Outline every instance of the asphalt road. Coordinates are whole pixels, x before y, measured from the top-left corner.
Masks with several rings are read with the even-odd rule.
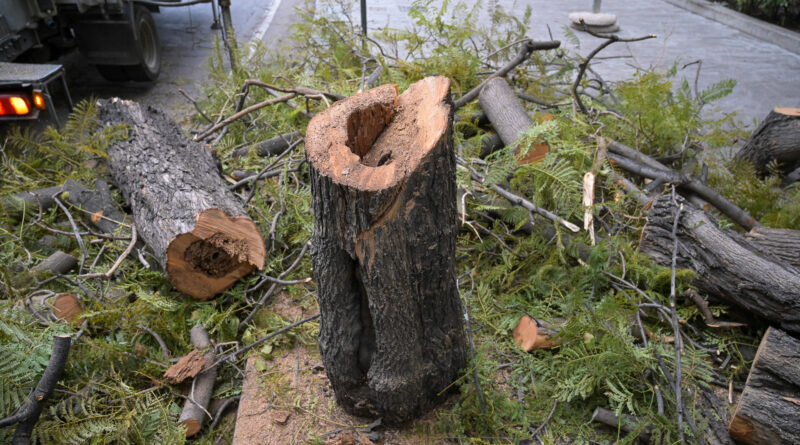
[[[220,31],[211,29],[213,19],[211,3],[181,7],[161,8],[161,12],[153,14],[161,44],[162,56],[162,71],[157,81],[151,83],[107,81],[76,51],[60,59],[66,70],[72,96],[75,102],[92,97],[100,98],[117,97],[136,100],[162,109],[179,122],[186,121],[193,112],[192,104],[178,92],[180,88],[192,97],[199,98],[202,93],[202,84],[208,80],[208,59],[214,47],[214,38],[221,36]],[[270,18],[269,9],[274,0],[233,0],[231,11],[236,36],[239,41],[248,41],[255,36],[266,19]]]

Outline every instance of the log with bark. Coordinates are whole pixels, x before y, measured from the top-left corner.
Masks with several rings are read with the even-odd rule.
[[[118,209],[111,195],[111,192],[107,183],[101,179],[95,180],[94,189],[90,189],[73,180],[68,179],[61,188],[66,192],[65,199],[75,206],[81,209],[84,217],[104,233],[114,233],[120,224],[125,222],[128,217]]]
[[[234,282],[257,268],[263,268],[266,254],[264,242],[255,224],[247,215],[241,202],[227,187],[219,172],[217,160],[207,147],[184,136],[179,126],[162,112],[130,101],[113,99],[100,102],[100,120],[107,125],[128,124],[128,139],[116,142],[108,148],[109,169],[114,180],[131,208],[138,233],[152,250],[174,286],[180,291],[199,299],[208,299],[230,287]]]
[[[784,172],[788,172],[800,167],[800,108],[775,108],[769,113],[752,134],[741,150],[735,156],[740,159],[751,161],[762,175],[768,173],[768,166],[772,161],[777,162]]]
[[[765,333],[753,363],[744,389],[740,397],[729,427],[731,436],[741,442],[749,444],[767,445],[776,444],[800,444],[800,340],[792,337],[785,332],[771,327]]]
[[[208,410],[217,374],[217,366],[213,366],[216,360],[216,355],[206,330],[202,325],[197,325],[190,330],[191,341],[196,350],[208,350],[203,356],[205,367],[194,378],[189,395],[179,418],[179,422],[186,426],[186,436],[190,437],[198,433],[208,418]]]
[[[779,260],[777,256],[767,256],[752,247],[746,239],[733,232],[720,230],[716,222],[710,215],[678,196],[674,205],[669,195],[663,195],[654,200],[648,215],[639,250],[665,267],[671,264],[673,248],[672,227],[679,206],[683,206],[678,229],[679,246],[677,256],[677,267],[693,270],[697,275],[694,283],[700,291],[747,310],[796,335],[800,333],[800,274],[792,267]]]
[[[455,247],[457,231],[455,165],[452,135],[453,114],[447,77],[428,77],[412,85],[399,97],[396,85],[384,85],[338,102],[311,120],[306,135],[306,147],[311,173],[312,204],[315,220],[312,241],[312,258],[321,315],[319,342],[325,368],[339,403],[349,412],[364,416],[381,416],[386,423],[401,423],[421,414],[442,399],[441,393],[456,380],[467,360],[462,309],[455,278]]]
[[[276,156],[285,150],[299,139],[303,138],[303,133],[300,131],[296,131],[280,135],[279,135],[261,142],[254,147],[245,147],[235,150],[232,154],[233,157],[240,157],[247,156],[250,152],[254,150],[256,155],[263,157]]]

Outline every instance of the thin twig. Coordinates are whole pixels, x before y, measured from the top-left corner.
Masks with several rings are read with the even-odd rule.
[[[298,95],[295,93],[289,93],[289,94],[255,104],[240,111],[221,121],[202,133],[194,136],[193,140],[197,141],[203,139],[225,127],[231,123],[250,113],[265,107],[279,103],[286,102]]]
[[[65,205],[54,195],[53,197],[54,201],[59,207],[66,215],[76,237],[76,239],[82,253],[79,265],[78,272],[82,271],[84,264],[85,260],[88,256],[88,254],[84,243],[79,231],[71,214]]]
[[[454,109],[460,108],[476,98],[488,81],[496,77],[502,77],[529,58],[532,52],[538,50],[546,50],[558,48],[561,42],[557,40],[542,42],[535,41],[528,39],[524,44],[514,59],[509,62],[487,78],[477,86],[455,101],[454,102]]]
[[[139,328],[145,331],[149,334],[156,340],[160,347],[165,358],[169,358],[171,353],[163,339],[159,334],[150,328],[144,325],[138,325]]]
[[[531,437],[535,437],[542,431],[552,418],[554,416],[556,409],[558,405],[558,399],[555,399],[552,407],[548,415],[539,427],[534,430],[529,426],[531,430]]]
[[[676,272],[678,245],[678,236],[677,232],[681,214],[683,210],[683,204],[678,205],[675,195],[676,195],[675,186],[672,186],[671,192],[672,202],[677,208],[672,228],[671,236],[673,240],[673,245],[671,262],[670,291],[669,301],[671,312],[671,320],[675,338],[674,342],[675,350],[675,363],[674,384],[677,408],[676,410],[678,431],[681,444],[685,442],[683,430],[683,409],[681,379],[682,375],[681,364],[681,358],[682,340],[678,322],[678,318],[676,303]]]
[[[96,278],[110,279],[120,266],[133,250],[137,241],[137,233],[135,225],[131,225],[131,239],[129,244],[127,247],[108,271],[104,273],[92,273],[79,275],[75,278],[85,279]]]
[[[199,107],[199,105],[195,99],[194,99],[190,96],[184,90],[179,88],[178,91],[181,94],[188,100],[192,103],[197,112],[207,121],[212,124],[214,121],[206,115],[204,111]]]

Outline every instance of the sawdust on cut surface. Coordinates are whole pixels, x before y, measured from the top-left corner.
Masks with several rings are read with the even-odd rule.
[[[346,413],[336,403],[333,390],[326,376],[317,345],[307,346],[297,342],[292,348],[273,353],[273,358],[262,363],[258,372],[256,362],[264,359],[256,355],[248,359],[245,372],[246,376],[239,406],[233,445],[280,445],[303,444],[354,445],[386,444],[401,445],[434,444],[444,442],[425,433],[437,417],[434,411],[421,419],[402,428],[387,428],[383,426],[375,426],[375,419],[360,418]],[[272,309],[282,316],[292,320],[300,319],[309,315],[291,301],[291,297],[285,292],[278,295]]]

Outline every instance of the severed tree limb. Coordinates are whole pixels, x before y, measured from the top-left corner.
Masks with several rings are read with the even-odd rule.
[[[749,213],[703,183],[698,179],[675,171],[637,150],[614,141],[608,141],[609,160],[616,162],[619,167],[627,171],[652,179],[659,179],[674,184],[699,196],[704,199],[733,221],[748,230],[761,226]],[[621,158],[620,156],[629,158],[626,160]]]
[[[626,415],[619,417],[612,411],[598,406],[594,411],[592,415],[591,421],[602,423],[613,428],[618,428],[627,433],[632,433],[638,429],[637,425],[642,421],[631,416]],[[653,429],[652,426],[646,425],[641,430],[638,435],[639,438],[646,443],[650,440],[650,433]]]
[[[46,401],[53,392],[66,364],[71,344],[71,336],[54,336],[53,348],[49,363],[35,388],[28,397],[28,401],[21,406],[14,415],[0,420],[0,427],[6,427],[18,423],[12,442],[15,445],[29,444],[33,429],[44,407]]]
[[[784,188],[788,187],[794,183],[800,181],[800,167],[797,168],[785,176],[781,184]]]
[[[487,82],[493,78],[505,76],[509,72],[529,58],[532,52],[538,50],[546,50],[558,48],[561,42],[557,40],[551,41],[539,42],[528,39],[524,41],[524,45],[520,49],[515,58],[510,61],[493,74],[463,96],[454,101],[454,110],[460,108],[476,98]]]
[[[279,103],[286,102],[298,95],[295,93],[289,93],[289,94],[255,104],[248,107],[224,119],[202,133],[194,136],[193,140],[197,141],[204,139],[214,133],[225,127],[231,123],[250,113],[265,107]]]
[[[528,210],[538,214],[552,221],[562,225],[573,232],[579,232],[580,228],[574,224],[547,210],[537,206],[528,200],[505,189],[497,184],[494,184],[489,187],[498,194],[513,204],[518,205]],[[457,156],[456,159],[457,163],[470,171],[473,179],[480,183],[484,182],[485,178],[472,168],[466,160]]]
[[[217,374],[217,368],[211,365],[216,362],[216,355],[212,346],[207,332],[202,325],[196,325],[190,330],[190,335],[193,346],[199,350],[208,349],[203,358],[206,364],[205,368],[193,379],[192,388],[179,418],[179,422],[185,425],[187,429],[186,434],[190,438],[202,429],[203,424],[210,416],[207,409],[212,395]]]

